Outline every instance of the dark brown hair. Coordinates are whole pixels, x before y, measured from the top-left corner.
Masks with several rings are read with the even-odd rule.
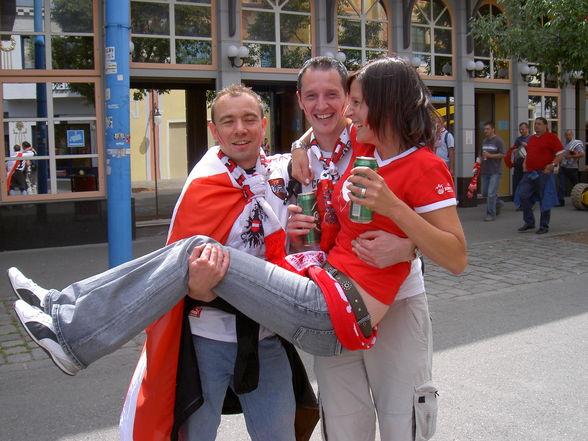
[[[400,144],[401,152],[413,146],[421,147],[425,145],[433,146],[436,133],[436,113],[432,104],[430,91],[421,79],[414,67],[404,59],[397,57],[388,57],[375,60],[367,64],[350,76],[347,82],[347,92],[354,81],[359,81],[362,89],[363,99],[368,107],[368,123],[371,129],[382,139],[386,136],[387,131],[391,130]]]

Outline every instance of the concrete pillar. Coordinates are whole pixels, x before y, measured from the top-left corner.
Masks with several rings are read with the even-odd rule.
[[[216,87],[218,91],[232,84],[241,82],[241,72],[239,68],[232,67],[227,56],[227,50],[230,45],[241,46],[241,25],[240,2],[236,0],[231,0],[227,1],[217,1],[217,18],[216,22],[217,30],[218,77]],[[229,27],[230,18],[229,3],[233,2],[234,8],[233,17],[235,21],[235,32],[230,36]]]

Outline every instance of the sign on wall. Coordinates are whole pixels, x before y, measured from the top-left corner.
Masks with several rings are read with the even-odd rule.
[[[85,147],[85,135],[84,130],[67,130],[67,147]]]

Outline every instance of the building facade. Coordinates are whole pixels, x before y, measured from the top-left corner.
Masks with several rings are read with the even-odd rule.
[[[392,53],[410,59],[432,92],[436,108],[456,138],[456,181],[461,205],[474,205],[476,200],[466,200],[465,193],[482,138],[481,123],[494,120],[498,134],[510,146],[518,134],[518,125],[542,115],[549,120],[550,130],[562,137],[565,129],[573,129],[579,139],[586,140],[587,96],[584,80],[579,78],[563,89],[525,63],[495,58],[490,49],[474,42],[468,34],[468,20],[479,15],[494,16],[502,12],[492,0],[134,0],[120,3],[131,8],[130,114],[131,126],[131,174],[135,220],[168,218],[189,169],[212,143],[207,128],[209,102],[214,91],[239,81],[259,92],[268,106],[268,138],[273,152],[285,151],[305,129],[304,117],[297,104],[295,90],[298,69],[309,56],[330,55],[343,59],[350,72],[371,59]],[[106,241],[105,203],[107,166],[105,162],[105,74],[111,67],[104,43],[104,0],[2,0],[0,8],[0,134],[5,142],[0,159],[0,249]],[[17,159],[14,146],[26,141],[34,145],[35,157],[27,163],[27,194],[11,194],[8,182],[8,164]],[[499,194],[510,195],[510,174],[505,171]]]

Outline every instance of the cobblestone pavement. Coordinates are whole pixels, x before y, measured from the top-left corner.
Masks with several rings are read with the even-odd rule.
[[[538,238],[533,235],[515,239],[476,243],[469,247],[469,266],[463,274],[455,276],[429,261],[425,262],[425,275],[427,290],[431,303],[459,297],[490,294],[512,290],[520,286],[561,279],[573,275],[588,273],[588,244],[574,242],[557,237],[546,237]],[[44,351],[33,342],[19,324],[13,310],[14,299],[0,299],[0,372],[7,370],[30,369],[39,365],[51,363]],[[140,351],[144,340],[143,333],[125,345],[128,349]]]

